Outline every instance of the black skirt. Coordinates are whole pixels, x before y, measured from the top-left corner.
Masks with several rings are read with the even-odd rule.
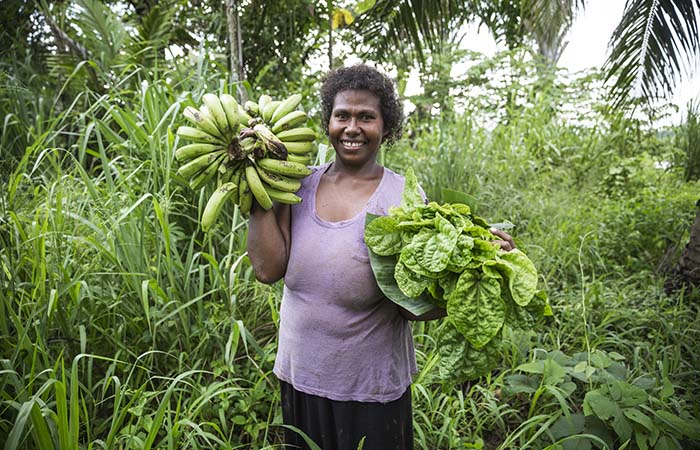
[[[280,381],[282,410],[284,423],[300,429],[320,447],[324,450],[357,450],[360,442],[364,439],[362,450],[413,450],[413,441],[411,394],[410,386],[399,399],[387,403],[347,401],[336,401],[298,391],[285,381]],[[309,449],[301,435],[285,427],[285,442],[288,448]]]

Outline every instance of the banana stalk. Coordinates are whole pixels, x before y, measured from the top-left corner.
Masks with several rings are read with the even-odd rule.
[[[279,159],[286,159],[287,155],[287,151],[285,146],[267,126],[263,124],[256,124],[253,128],[257,136],[264,144],[266,146],[267,152]]]

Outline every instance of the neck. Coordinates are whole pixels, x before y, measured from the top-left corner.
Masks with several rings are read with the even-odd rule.
[[[346,175],[358,178],[372,179],[382,175],[383,167],[375,160],[369,161],[365,164],[361,166],[350,166],[346,165],[341,161],[336,159],[332,164],[328,171],[336,175],[342,176]]]

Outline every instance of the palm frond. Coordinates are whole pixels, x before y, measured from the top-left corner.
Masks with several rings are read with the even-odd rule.
[[[553,63],[557,62],[566,45],[564,39],[572,24],[577,11],[585,8],[582,0],[523,0],[521,4],[521,14],[524,28],[527,34],[534,39],[538,46],[540,54],[550,59]]]
[[[606,81],[612,81],[611,92],[615,106],[621,106],[633,97],[638,96],[651,100],[671,92],[679,78],[688,73],[700,54],[700,38],[698,32],[698,23],[700,23],[700,0],[628,0],[621,21],[613,33],[610,43],[612,51],[604,66],[606,73]]]
[[[449,38],[453,29],[466,21],[470,14],[469,2],[453,0],[387,0],[376,3],[370,10],[359,16],[353,24],[354,29],[363,37],[363,43],[366,48],[372,49],[362,56],[369,56],[370,52],[375,58],[384,59],[388,56],[395,54],[397,49],[406,49],[415,55],[421,64],[426,61],[425,54],[427,49],[431,52],[440,52],[444,44]]]
[[[110,10],[103,2],[96,0],[78,0],[76,3],[79,9],[73,24],[80,29],[83,36],[81,40],[94,56],[98,58],[105,67],[112,65],[118,57],[124,46],[128,43],[129,35],[124,25],[117,15]]]
[[[176,10],[168,5],[157,4],[148,10],[147,14],[141,17],[139,23],[136,28],[136,34],[128,51],[128,57],[144,65],[149,65],[155,55],[161,53],[163,49],[169,45],[172,39],[176,29],[172,25],[173,20]]]

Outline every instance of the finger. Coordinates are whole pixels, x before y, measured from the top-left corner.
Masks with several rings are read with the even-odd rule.
[[[516,248],[515,244],[512,237],[509,234],[502,230],[499,230],[495,228],[491,228],[490,231],[493,234],[499,237],[504,241],[508,243],[509,247],[506,251],[509,251],[515,248]]]
[[[504,251],[508,252],[514,249],[515,248],[510,242],[503,240],[493,240],[495,241],[490,241]]]

